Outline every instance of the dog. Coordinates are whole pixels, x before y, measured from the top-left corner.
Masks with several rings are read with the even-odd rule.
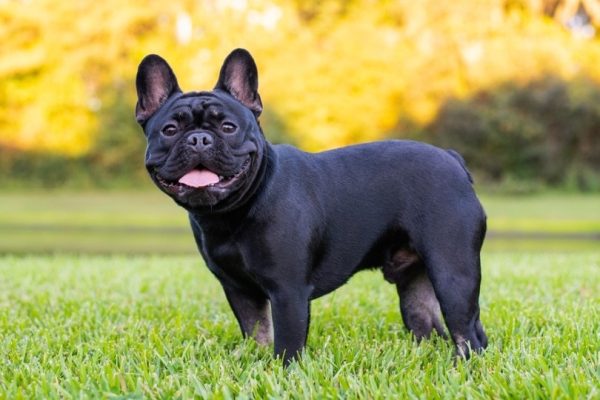
[[[244,337],[253,337],[260,345],[274,343],[274,354],[287,365],[299,356],[306,343],[309,328],[311,300],[327,294],[344,284],[358,270],[380,268],[386,280],[396,285],[403,322],[418,340],[429,337],[433,331],[446,338],[442,316],[459,356],[466,357],[487,347],[487,338],[480,320],[480,252],[486,232],[486,215],[472,187],[472,179],[463,159],[458,153],[416,141],[394,140],[355,145],[318,153],[308,153],[288,145],[273,145],[266,140],[258,121],[263,108],[258,89],[258,74],[255,61],[247,50],[237,48],[227,56],[221,68],[216,86],[212,91],[182,92],[170,65],[158,55],[148,55],[140,62],[136,78],[138,100],[135,113],[147,140],[145,165],[154,184],[187,211],[197,246],[207,266],[219,281]]]

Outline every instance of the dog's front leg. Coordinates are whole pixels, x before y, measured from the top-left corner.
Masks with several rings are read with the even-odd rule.
[[[276,357],[282,357],[286,366],[297,357],[305,345],[310,321],[310,290],[307,288],[289,287],[291,288],[281,288],[271,293],[270,294],[272,313],[272,317],[274,328],[274,349]]]
[[[234,289],[223,285],[226,297],[240,326],[244,337],[253,337],[260,345],[267,345],[273,342],[273,337],[270,306],[268,298],[261,294],[242,291],[238,289]]]

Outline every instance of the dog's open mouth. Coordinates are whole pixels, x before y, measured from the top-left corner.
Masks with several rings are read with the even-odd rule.
[[[226,188],[230,186],[242,176],[249,169],[250,163],[250,156],[241,166],[238,171],[233,174],[228,176],[220,175],[200,165],[183,175],[177,182],[173,181],[168,181],[157,174],[156,177],[163,187],[174,192],[182,190],[213,188]]]

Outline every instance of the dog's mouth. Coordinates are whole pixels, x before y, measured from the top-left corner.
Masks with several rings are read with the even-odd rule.
[[[157,180],[163,188],[172,193],[177,194],[194,190],[208,190],[212,188],[226,189],[234,185],[250,168],[251,160],[249,156],[242,164],[238,171],[231,175],[221,175],[201,165],[199,165],[185,174],[176,181],[170,181],[162,177],[157,172],[155,175]]]

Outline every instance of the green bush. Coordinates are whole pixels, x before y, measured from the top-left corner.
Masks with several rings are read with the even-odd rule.
[[[437,117],[425,130],[422,137],[442,147],[453,148],[463,154],[471,169],[485,181],[496,183],[501,182],[530,182],[557,187],[565,187],[587,191],[600,190],[600,86],[583,76],[570,82],[553,76],[547,76],[524,85],[509,82],[494,89],[482,91],[467,99],[449,99],[441,108]]]

